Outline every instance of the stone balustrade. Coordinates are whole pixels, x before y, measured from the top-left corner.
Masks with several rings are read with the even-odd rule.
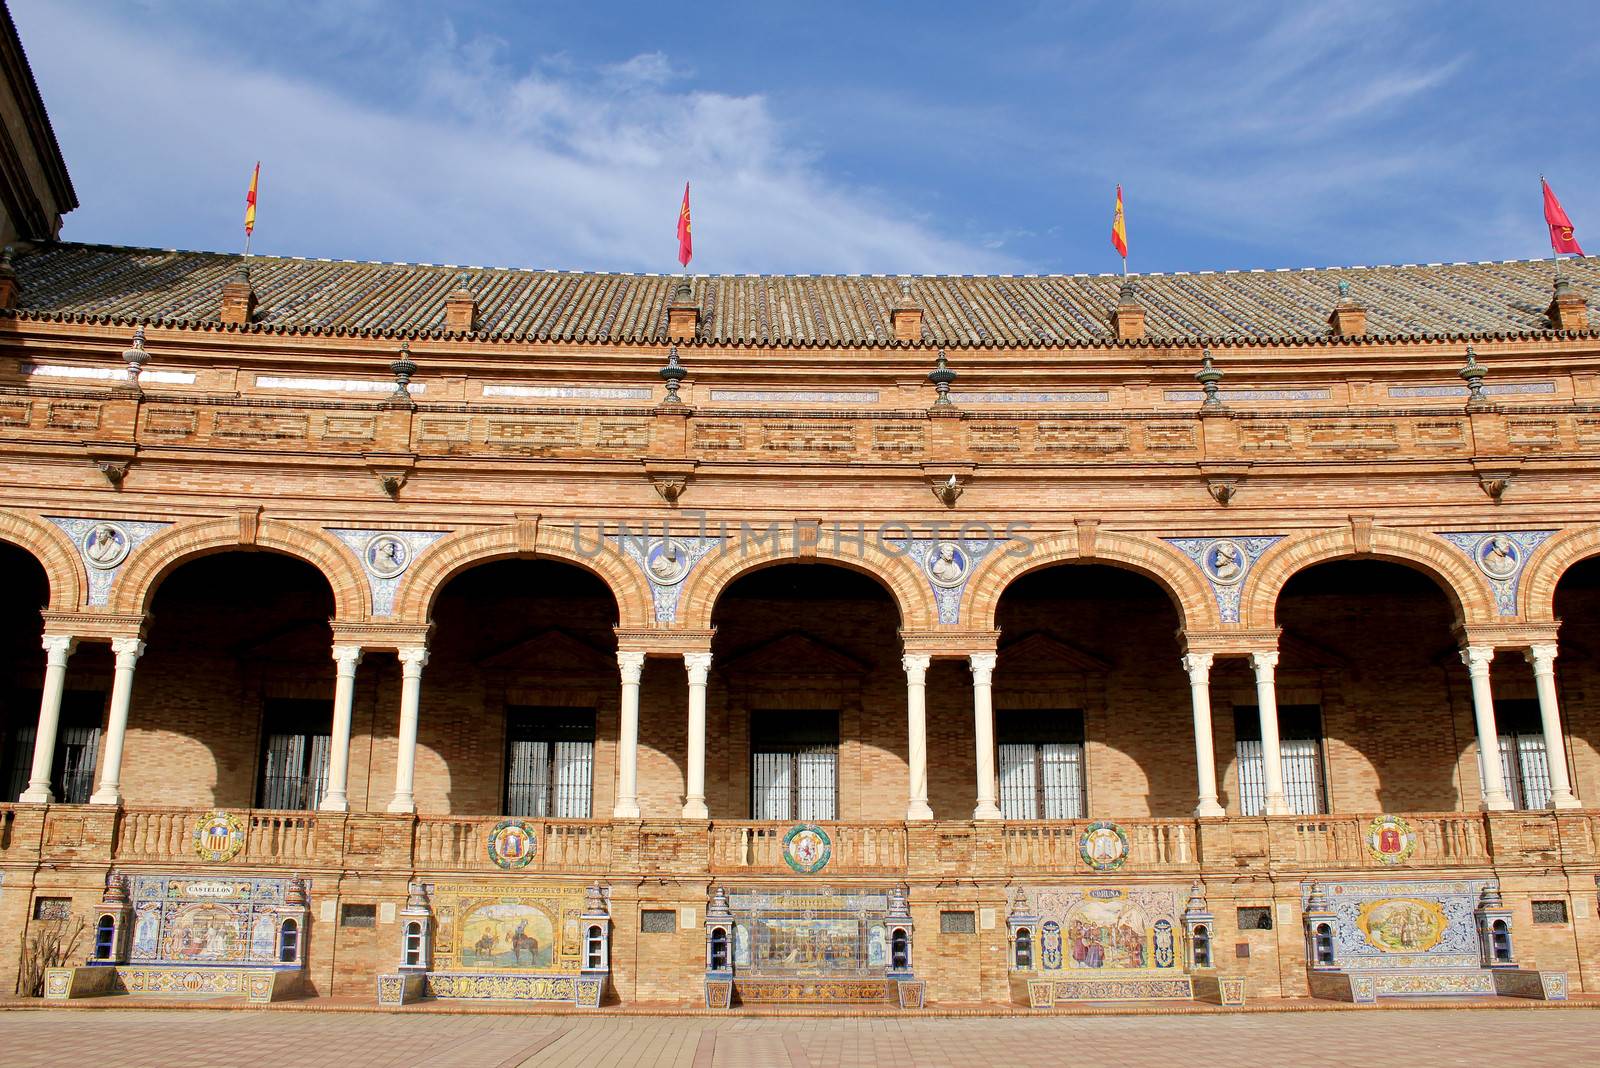
[[[306,871],[399,866],[422,872],[499,872],[487,850],[488,833],[505,817],[433,816],[232,810],[245,835],[240,852],[228,864]],[[832,822],[820,824],[831,840],[828,875],[919,878],[983,869],[1019,876],[1093,875],[1096,869],[1082,854],[1082,836],[1090,821],[1033,821]],[[522,871],[582,875],[645,871],[683,876],[794,876],[782,852],[791,823],[752,821],[630,821],[530,819],[538,850]],[[1129,845],[1120,873],[1183,875],[1246,869],[1304,873],[1389,869],[1364,844],[1371,815],[1116,821]],[[204,809],[0,804],[0,859],[10,864],[31,862],[216,867],[196,853],[195,829]],[[1600,860],[1600,810],[1405,814],[1417,843],[1402,865],[1411,871],[1547,865]]]

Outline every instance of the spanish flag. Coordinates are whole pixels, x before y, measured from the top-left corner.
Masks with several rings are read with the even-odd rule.
[[[1116,186],[1116,198],[1113,224],[1111,234],[1112,244],[1124,261],[1127,256],[1127,243],[1121,185]]]
[[[244,227],[247,237],[253,233],[256,215],[257,194],[259,181],[260,165],[259,161],[255,166],[247,193],[246,201],[247,205],[244,218]]]

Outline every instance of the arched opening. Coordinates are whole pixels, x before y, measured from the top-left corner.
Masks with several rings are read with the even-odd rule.
[[[33,762],[47,657],[41,646],[42,624],[40,613],[50,599],[46,570],[30,552],[8,543],[0,543],[0,570],[7,578],[0,596],[0,649],[5,653],[0,671],[0,802],[16,802],[27,790]],[[102,643],[81,643],[70,656],[49,775],[51,797],[59,803],[85,804],[92,791],[111,671],[109,649]]]
[[[707,707],[707,765],[707,803],[712,814],[787,821],[902,819],[906,810],[906,689],[898,635],[899,613],[889,592],[868,576],[839,566],[820,564],[782,564],[745,574],[725,588],[714,606],[713,669]],[[657,745],[667,744],[666,724],[657,724],[652,732]],[[675,725],[670,737],[683,738],[683,726]],[[875,783],[873,790],[854,789],[856,783]]]
[[[712,971],[726,971],[729,967],[729,941],[726,927],[713,927],[710,933],[708,949],[708,968]]]
[[[1341,559],[1318,564],[1291,576],[1277,599],[1276,616],[1281,629],[1275,685],[1285,797],[1293,814],[1457,811],[1464,795],[1475,809],[1479,795],[1473,751],[1474,723],[1470,690],[1452,629],[1456,613],[1449,597],[1434,577],[1402,564],[1370,559]],[[1230,814],[1256,814],[1263,809],[1262,733],[1254,675],[1248,661],[1238,659],[1214,676],[1213,701],[1221,729],[1233,726],[1232,736],[1217,741],[1219,761],[1229,761],[1223,781]]]
[[[299,926],[296,920],[290,918],[283,921],[280,928],[278,960],[282,963],[294,963],[298,962],[299,946]]]
[[[457,572],[439,592],[433,606],[434,627],[428,664],[424,670],[416,763],[416,804],[420,812],[570,819],[609,818],[613,806],[619,693],[615,630],[619,612],[611,590],[598,576],[575,565],[549,560],[500,559]],[[379,717],[386,739],[392,739],[398,727],[398,692],[381,697]],[[388,741],[377,762],[380,783],[393,783],[393,744]],[[672,694],[681,710],[681,687]]]
[[[1333,934],[1331,926],[1327,923],[1318,923],[1314,930],[1314,963],[1319,966],[1330,967],[1335,963],[1335,955]]]
[[[1196,924],[1193,929],[1191,937],[1191,944],[1193,967],[1198,968],[1210,968],[1212,963],[1211,942],[1211,935],[1208,925],[1202,924]]]
[[[94,959],[102,961],[108,961],[113,959],[115,953],[116,919],[111,915],[101,915],[95,927],[94,950]]]
[[[897,927],[893,931],[891,937],[891,968],[895,971],[903,972],[910,970],[910,937],[906,929]]]
[[[315,809],[326,787],[330,748],[334,670],[329,622],[334,610],[333,592],[322,572],[298,558],[273,553],[229,551],[189,559],[168,572],[153,596],[145,652],[137,664],[121,777],[123,796],[129,805],[217,806],[290,810]]]
[[[1555,615],[1560,622],[1558,654],[1554,667],[1560,710],[1574,792],[1586,808],[1600,801],[1600,555],[1573,564],[1562,576],[1555,590]]]
[[[996,609],[1001,635],[993,692],[1000,808],[1004,818],[1022,820],[1175,817],[1193,812],[1196,796],[1190,694],[1177,635],[1180,619],[1166,590],[1142,574],[1106,565],[1069,563],[1047,567],[1021,576],[1002,593]],[[973,757],[969,746],[966,759],[970,777]]]
[[[597,924],[588,926],[586,934],[585,967],[589,970],[603,970],[606,966],[606,943],[603,928]]]
[[[1019,970],[1030,970],[1033,966],[1032,933],[1029,928],[1024,927],[1017,929],[1014,940],[1014,967]]]
[[[1491,926],[1491,951],[1494,964],[1510,964],[1513,960],[1509,923],[1502,919],[1496,919]]]

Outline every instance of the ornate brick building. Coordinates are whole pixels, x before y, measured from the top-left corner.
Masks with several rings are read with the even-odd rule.
[[[5,564],[0,926],[17,933],[64,913],[107,924],[101,947],[132,989],[189,990],[283,964],[314,994],[371,997],[379,975],[401,976],[391,993],[649,1002],[836,1000],[925,995],[928,1004],[1222,995],[1239,978],[1249,998],[1600,987],[1595,797],[1600,795],[1600,341],[1585,302],[1600,264],[1515,263],[1117,278],[649,277],[261,259],[45,243],[17,251],[0,292],[0,537]],[[0,955],[6,985],[25,962],[14,934]]]

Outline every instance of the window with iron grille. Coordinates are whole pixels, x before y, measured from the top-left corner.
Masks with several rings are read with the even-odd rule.
[[[71,691],[64,693],[51,774],[51,787],[54,798],[61,803],[86,804],[94,788],[94,777],[105,699],[104,693],[96,691]],[[0,781],[0,801],[15,802],[26,789],[30,778],[36,738],[40,691],[19,691],[7,705],[14,725],[4,740],[4,763]]]
[[[760,710],[751,712],[752,818],[760,820],[836,820],[839,736],[839,721],[837,711]]]
[[[677,913],[673,910],[645,909],[641,910],[640,927],[641,933],[673,933],[677,928]]]
[[[326,788],[331,741],[332,701],[305,699],[271,699],[266,702],[263,718],[261,772],[257,802],[259,808],[281,810],[312,810],[317,808]]]
[[[507,708],[506,813],[512,816],[587,819],[591,813],[596,714],[593,709],[569,707],[542,707],[512,706]]]
[[[1549,757],[1536,700],[1496,700],[1495,714],[1498,731],[1502,776],[1511,805],[1519,809],[1539,809],[1547,806],[1550,798]]]
[[[376,926],[377,906],[372,904],[344,903],[341,908],[340,923],[341,927],[364,928],[372,928]]]
[[[1566,924],[1568,920],[1568,913],[1565,901],[1559,900],[1537,900],[1532,902],[1532,919],[1535,924]]]
[[[997,728],[1000,804],[1004,819],[1037,820],[1080,819],[1084,814],[1084,722],[1081,710],[1000,710],[997,715]]]
[[[1320,814],[1327,812],[1323,770],[1322,728],[1319,705],[1285,705],[1278,708],[1281,762],[1285,797],[1290,813],[1296,815]],[[1240,813],[1246,816],[1261,815],[1265,809],[1264,762],[1258,706],[1234,706]]]
[[[1242,931],[1258,930],[1269,931],[1273,929],[1272,910],[1267,906],[1247,906],[1237,908],[1238,927]]]
[[[57,897],[40,897],[35,899],[34,908],[34,920],[67,920],[71,918],[72,912],[72,899]]]
[[[941,911],[940,916],[940,927],[941,933],[950,934],[976,934],[975,914],[971,911]]]

